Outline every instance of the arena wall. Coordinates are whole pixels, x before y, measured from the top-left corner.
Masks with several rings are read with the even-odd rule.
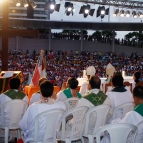
[[[38,52],[40,51],[40,49],[48,50],[49,49],[48,44],[48,39],[35,39],[23,38],[19,37],[18,40],[18,48],[23,50],[24,52],[28,49],[30,53],[32,53],[34,49]],[[81,46],[81,41],[77,40],[59,40],[51,39],[51,48],[53,51],[57,50],[61,50],[69,52],[72,50],[74,51],[76,50],[80,51]],[[83,50],[94,51],[101,51],[105,52],[108,51],[112,51],[112,45],[108,44],[95,42],[87,41],[83,41]],[[130,55],[131,52],[137,52],[141,54],[143,53],[143,48],[139,48],[131,47],[127,46],[115,45],[115,52],[119,54],[120,53],[124,52],[125,54]],[[16,44],[17,42],[16,37],[11,37],[13,38],[9,38],[9,49],[13,50],[12,51],[16,48]],[[0,50],[2,46],[1,42],[1,38],[0,40]]]

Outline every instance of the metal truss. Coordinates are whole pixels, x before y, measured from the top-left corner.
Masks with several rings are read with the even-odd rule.
[[[143,9],[143,0],[72,0],[70,1],[80,2],[89,3],[103,5],[108,5],[118,7],[123,7],[133,9]]]

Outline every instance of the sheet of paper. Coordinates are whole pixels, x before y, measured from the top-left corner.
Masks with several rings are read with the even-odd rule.
[[[14,72],[12,71],[6,71],[6,72],[3,76],[2,78],[8,78],[13,76]]]

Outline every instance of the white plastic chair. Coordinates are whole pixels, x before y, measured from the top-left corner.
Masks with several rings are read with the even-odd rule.
[[[67,143],[71,143],[71,141],[74,141],[82,139],[82,143],[83,141],[82,134],[83,130],[82,126],[85,115],[86,111],[87,113],[88,107],[82,106],[81,107],[77,107],[72,109],[68,111],[63,115],[62,122],[62,130],[59,134],[57,138],[58,140],[65,141]],[[71,119],[72,123],[71,130],[66,130],[66,117],[70,116],[71,114],[73,117],[72,121]]]
[[[89,134],[91,134],[95,133],[97,129],[105,125],[107,121],[108,114],[111,107],[108,105],[101,105],[94,107],[90,108],[86,114],[85,119],[85,126],[84,130],[83,137],[87,137],[89,140],[89,142],[92,142],[91,140],[93,139],[91,138],[90,138]],[[93,129],[93,130],[91,129],[91,131],[89,131],[90,129],[88,128],[94,128]],[[92,117],[92,121],[91,119]]]
[[[113,120],[116,119],[117,111],[121,109],[123,110],[123,113],[121,118],[120,116],[121,119],[125,117],[126,113],[132,111],[135,105],[134,103],[130,102],[126,103],[125,103],[115,108],[113,112]]]
[[[65,111],[61,109],[50,109],[52,110],[45,111],[37,115],[34,122],[34,137],[32,141],[29,142],[32,143],[46,143],[50,142],[53,143],[57,143],[56,140],[56,136],[58,129],[60,126],[60,120],[62,116],[62,115]],[[37,140],[39,139],[39,127],[41,124],[40,119],[42,118],[45,118],[45,122],[43,124],[42,122],[42,126],[45,126],[45,130],[43,136],[43,140],[41,141]]]
[[[19,140],[20,136],[20,130],[19,123],[25,112],[27,110],[28,104],[27,102],[23,100],[15,99],[16,100],[12,100],[7,102],[3,104],[2,103],[1,110],[1,126],[0,128],[5,130],[5,143],[8,143],[9,131],[9,130],[13,129],[17,130],[18,138]]]
[[[69,98],[64,101],[66,108],[66,110],[69,110],[77,106],[79,99],[80,98],[76,98],[72,97],[74,98]]]
[[[101,143],[100,138],[103,132],[107,131],[109,133],[110,137],[110,143],[127,143],[127,140],[130,139],[131,143],[134,143],[137,132],[137,127],[133,125],[129,124],[124,124],[118,123],[120,124],[109,124],[98,129],[96,133],[92,136],[93,137],[91,138],[96,137],[96,143]],[[105,136],[105,137],[106,138],[108,135]],[[89,143],[91,143],[90,141]]]
[[[139,122],[137,126],[138,130],[137,135],[135,141],[135,143],[142,143],[143,141],[143,121],[140,122],[140,124]]]

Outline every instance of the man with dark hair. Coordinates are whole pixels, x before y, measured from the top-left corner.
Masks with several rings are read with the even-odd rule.
[[[115,74],[112,79],[113,89],[112,89],[109,91],[107,91],[106,95],[110,98],[112,106],[112,110],[114,110],[116,107],[128,102],[133,102],[133,99],[131,91],[126,89],[123,84],[124,79],[123,79],[122,75],[118,74]],[[122,118],[123,113],[123,109],[120,109],[117,111],[116,118]],[[111,123],[112,119],[112,116],[111,116],[108,121],[108,123]]]
[[[34,93],[30,99],[30,105],[41,100],[42,98],[39,90],[38,92]],[[44,78],[40,78],[38,84],[39,87],[40,85],[43,81],[47,80],[47,78],[42,77]]]
[[[20,99],[26,101],[28,104],[28,99],[27,95],[26,95],[21,91],[19,89],[21,83],[19,78],[18,77],[14,77],[10,79],[10,84],[9,82],[10,89],[0,95],[0,106],[6,102],[16,99]],[[6,111],[7,113],[7,120],[9,120],[8,117],[9,119],[8,113],[9,115],[8,111]],[[0,114],[0,118],[1,120],[1,116]],[[0,123],[1,125],[1,121]]]
[[[141,122],[143,122],[143,86],[138,86],[134,88],[133,93],[134,102],[136,107],[135,107],[133,111],[128,112],[122,120],[119,118],[115,120],[112,121],[112,123],[125,123],[132,124],[136,126]],[[142,124],[137,128],[139,128],[138,131],[136,138],[135,143],[142,143],[143,141],[143,132],[142,127],[143,129],[143,124]],[[109,136],[104,136],[101,142],[102,143],[110,143],[110,139]],[[126,142],[128,143],[128,141]]]
[[[21,83],[19,78],[18,77],[14,77],[10,79],[10,84],[9,82],[10,89],[0,95],[0,106],[4,103],[8,101],[10,101],[14,99],[17,99],[26,100],[24,101],[28,102],[28,99],[27,95],[25,95],[20,89],[19,91],[20,85]]]
[[[61,91],[57,94],[57,98],[56,101],[63,101],[67,99],[67,98],[78,97],[76,98],[81,98],[82,97],[80,93],[76,91],[77,86],[78,88],[78,83],[77,79],[72,77],[73,78],[69,78],[67,82],[67,87],[69,88],[64,89],[66,90]]]
[[[106,96],[108,95],[106,95],[101,91],[100,90],[101,81],[99,77],[93,76],[91,76],[90,80],[89,78],[88,88],[89,92],[84,95],[86,96],[82,96],[84,97],[80,99],[78,105],[76,106],[86,106],[90,107],[97,106],[102,104],[106,104],[111,105],[111,103],[109,97]]]
[[[34,125],[35,117],[39,114],[45,111],[53,109],[61,109],[65,110],[65,106],[63,102],[55,102],[51,97],[53,93],[54,89],[54,88],[53,84],[48,81],[44,80],[40,85],[40,92],[42,99],[41,101],[34,103],[28,107],[28,108],[19,124],[24,134],[24,142],[31,142],[29,141],[33,140],[34,134]],[[44,126],[40,126],[38,133],[38,141],[41,142],[39,141],[43,140],[43,136],[45,131],[45,118],[43,118],[38,122],[40,122],[39,124]],[[60,121],[58,121],[57,128],[57,132],[60,126]],[[60,120],[59,118],[58,120]]]

